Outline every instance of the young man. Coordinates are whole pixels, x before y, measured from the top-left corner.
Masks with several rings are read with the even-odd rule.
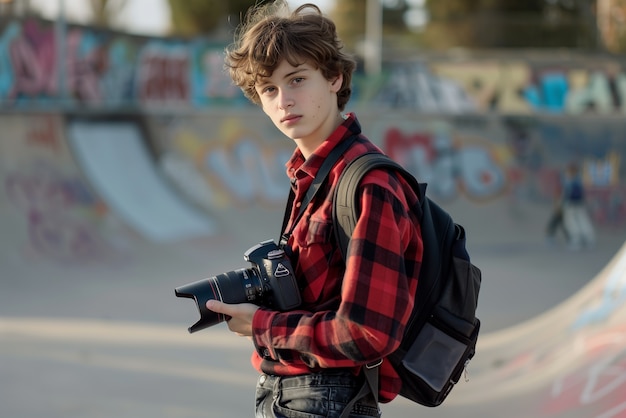
[[[233,45],[227,49],[226,65],[233,80],[251,101],[259,105],[280,131],[295,142],[296,148],[286,167],[295,195],[291,217],[284,232],[292,231],[285,247],[295,271],[303,302],[297,310],[280,312],[250,304],[225,304],[213,299],[206,304],[208,309],[230,316],[228,328],[239,335],[250,337],[254,344],[252,364],[261,374],[257,385],[256,417],[340,417],[349,401],[355,397],[363,385],[360,369],[390,354],[398,347],[413,305],[422,254],[422,239],[415,227],[418,215],[407,209],[416,203],[417,197],[401,176],[386,170],[376,169],[367,174],[360,186],[360,213],[345,263],[332,230],[332,198],[339,176],[349,161],[365,152],[382,152],[364,136],[354,114],[341,115],[351,95],[350,83],[355,64],[343,51],[333,22],[324,16],[316,6],[307,3],[291,13],[282,0],[250,12]],[[327,180],[297,223],[296,218],[302,201],[321,164],[335,146],[353,136],[356,140],[333,167]],[[399,393],[400,382],[391,365],[384,360],[379,367],[379,400],[387,403]],[[357,401],[344,417],[379,417],[379,408],[370,392]]]

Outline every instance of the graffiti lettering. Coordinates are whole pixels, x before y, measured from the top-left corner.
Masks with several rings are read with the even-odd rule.
[[[243,202],[260,199],[272,202],[281,201],[285,196],[285,189],[287,182],[284,172],[277,169],[277,167],[283,167],[287,158],[282,153],[275,153],[263,156],[263,152],[259,148],[257,143],[244,138],[242,138],[232,147],[228,153],[223,149],[216,149],[206,155],[204,160],[206,169],[216,176],[231,194],[238,200]]]
[[[439,198],[452,199],[463,189],[469,198],[482,199],[491,198],[503,190],[505,183],[505,176],[503,171],[493,160],[485,148],[477,146],[454,147],[451,138],[446,134],[439,134],[435,135],[420,133],[409,135],[405,135],[397,129],[389,129],[385,136],[385,149],[389,155],[404,166],[421,181],[429,184],[429,191]]]
[[[184,103],[190,101],[189,84],[189,60],[185,46],[170,45],[153,42],[142,51],[138,66],[138,99],[143,102],[164,103]]]
[[[80,207],[91,206],[95,204],[95,198],[81,181],[61,178],[51,167],[39,162],[33,170],[27,173],[11,173],[5,179],[5,189],[8,197],[15,205],[23,211],[28,222],[28,231],[32,247],[44,256],[61,261],[77,261],[82,262],[96,259],[109,251],[108,246],[87,220],[82,220],[77,216],[72,216],[72,210]]]
[[[547,69],[538,64],[488,60],[471,60],[460,62],[430,62],[428,67],[421,62],[394,66],[388,83],[381,92],[381,99],[393,107],[408,108],[426,111],[441,111],[456,114],[459,110],[470,111],[496,111],[512,113],[527,113],[546,110],[555,113],[626,113],[626,73],[611,61],[607,61],[605,70],[577,68],[569,64]],[[453,101],[439,100],[437,106],[433,105],[432,92],[438,92],[442,84],[448,86],[460,86],[460,93],[455,95]],[[469,107],[461,104],[472,103]],[[443,97],[440,93],[433,97]]]
[[[395,108],[403,108],[414,109],[429,113],[439,112],[460,113],[475,110],[475,105],[459,85],[455,81],[438,76],[432,73],[424,65],[416,64],[414,65],[396,65],[391,71],[389,82],[380,92],[378,100]]]
[[[555,380],[552,386],[549,399],[543,409],[551,415],[565,412],[569,410],[578,410],[586,406],[602,403],[606,410],[600,413],[593,413],[594,418],[609,418],[621,416],[626,406],[621,396],[626,385],[626,351],[622,349],[626,335],[623,330],[613,329],[579,342],[592,361],[589,366],[578,372],[570,373]]]
[[[198,41],[172,43],[164,39],[155,38],[144,40],[120,34],[70,26],[65,40],[66,60],[63,64],[66,90],[65,94],[59,90],[59,77],[56,70],[57,47],[54,29],[50,23],[34,19],[22,21],[11,21],[4,27],[0,26],[0,105],[18,105],[26,103],[53,103],[64,96],[81,103],[116,105],[125,104],[168,103],[178,105],[208,105],[212,97],[229,98],[235,101],[242,101],[243,96],[239,89],[224,81],[222,50],[223,46],[207,46]],[[191,86],[204,86],[198,90],[191,94]],[[200,54],[193,54],[194,49],[204,51]]]

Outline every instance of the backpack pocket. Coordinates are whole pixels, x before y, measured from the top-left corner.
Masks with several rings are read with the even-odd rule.
[[[402,375],[413,374],[413,378],[403,378],[404,385],[400,394],[406,397],[427,406],[437,406],[443,402],[450,391],[459,380],[469,361],[473,358],[480,325],[480,321],[476,319],[472,325],[473,331],[469,337],[458,331],[436,317],[432,317],[429,321],[425,323],[417,337],[402,359],[402,369],[397,371]],[[405,382],[411,382],[411,387],[407,386]]]
[[[436,406],[442,403],[461,376],[469,361],[474,356],[480,325],[480,321],[475,316],[475,310],[481,278],[480,270],[464,259],[452,256],[452,267],[447,274],[440,299],[427,319],[402,357],[401,366],[396,368],[399,374],[404,375],[411,374],[411,378],[403,378],[404,385],[401,391],[403,396],[427,406]],[[406,385],[411,381],[411,386]]]

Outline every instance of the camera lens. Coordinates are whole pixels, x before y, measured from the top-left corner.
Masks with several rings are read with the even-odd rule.
[[[263,290],[262,282],[256,270],[250,268],[246,269],[239,269],[201,280],[176,288],[174,293],[179,297],[185,297],[195,299],[201,316],[200,320],[193,325],[187,330],[191,333],[213,326],[228,319],[225,315],[211,311],[206,308],[206,301],[213,299],[232,304],[248,302],[258,304],[257,300],[261,297]]]

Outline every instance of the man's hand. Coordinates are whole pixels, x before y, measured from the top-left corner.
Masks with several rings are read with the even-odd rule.
[[[232,318],[226,322],[231,331],[241,336],[252,337],[252,325],[254,314],[260,308],[253,304],[246,303],[236,304],[227,304],[213,299],[207,301],[206,306],[209,310],[229,316]]]

